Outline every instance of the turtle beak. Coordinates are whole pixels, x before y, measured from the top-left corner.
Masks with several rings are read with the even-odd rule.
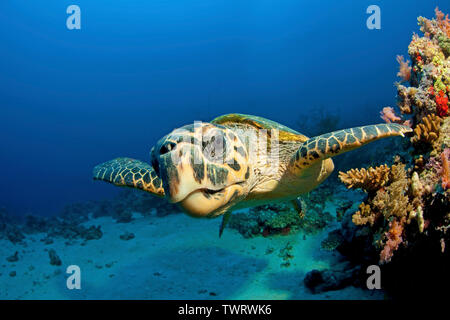
[[[191,165],[193,160],[191,156],[192,152],[191,151],[192,148],[187,145],[179,145],[179,148],[169,153],[164,154],[159,156],[159,169],[160,175],[163,181],[163,185],[168,201],[172,203],[176,203],[181,201],[194,191],[204,188],[202,181],[205,175],[205,170],[203,162],[197,165]]]

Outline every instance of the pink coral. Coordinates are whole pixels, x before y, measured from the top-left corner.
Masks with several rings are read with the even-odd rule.
[[[390,227],[389,231],[385,233],[387,240],[383,249],[380,254],[380,263],[390,262],[394,253],[402,242],[403,240],[402,235],[403,231],[404,217],[400,222],[396,219],[395,219],[389,223],[389,227]]]
[[[397,55],[397,61],[399,64],[399,72],[396,74],[404,81],[409,81],[409,80],[411,76],[411,71],[412,67],[410,66],[409,65],[409,61],[405,61],[403,56],[401,55]]]
[[[435,10],[436,20],[439,27],[445,34],[446,32],[447,37],[450,37],[450,20],[447,13],[447,15],[446,15],[436,7]]]
[[[401,118],[396,115],[394,109],[391,107],[384,107],[380,113],[380,117],[387,123],[396,122],[394,123],[399,123],[403,120]]]
[[[450,187],[450,169],[449,162],[450,152],[450,148],[447,148],[442,152],[441,157],[442,167],[440,172],[442,177],[442,187],[445,191],[446,190]]]

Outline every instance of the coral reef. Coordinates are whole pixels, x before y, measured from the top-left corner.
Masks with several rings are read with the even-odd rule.
[[[332,251],[336,249],[342,242],[343,238],[339,230],[334,230],[331,232],[329,232],[327,238],[322,241],[321,244],[321,248],[325,250]]]
[[[298,229],[301,222],[299,215],[294,209],[290,203],[280,203],[274,204],[250,208],[248,211],[234,213],[231,217],[227,227],[235,229],[240,232],[243,236],[247,238],[259,235],[267,236],[277,234],[285,234]]]
[[[167,204],[160,199],[139,190],[125,190],[117,197],[111,201],[90,201],[74,203],[66,205],[58,215],[46,217],[27,214],[21,221],[8,214],[5,208],[0,207],[0,239],[5,238],[15,244],[23,242],[27,234],[45,233],[46,235],[40,240],[46,244],[52,244],[57,236],[69,240],[65,243],[72,244],[76,239],[91,240],[99,240],[103,235],[101,226],[92,226],[86,227],[84,224],[92,217],[96,218],[104,216],[110,216],[118,223],[127,223],[133,220],[133,213],[138,212],[145,216],[154,215],[160,217],[173,213],[181,212],[179,208],[172,204]]]
[[[300,216],[291,203],[278,203],[260,206],[251,208],[247,211],[233,213],[228,223],[227,227],[235,229],[247,238],[253,237],[259,235],[265,236],[280,235],[284,235],[301,230],[307,233],[314,233],[324,228],[333,218],[329,212],[324,211],[324,201],[332,192],[326,188],[318,188],[302,199],[302,209],[304,214]]]
[[[25,236],[17,225],[7,225],[4,231],[4,233],[7,239],[13,243],[15,244],[20,243],[25,239]]]
[[[339,178],[348,188],[361,189],[366,192],[366,197],[355,213],[345,213],[340,228],[331,232],[324,245],[337,250],[355,263],[362,265],[378,263],[382,266],[385,286],[394,295],[399,292],[411,294],[437,284],[445,285],[450,284],[450,277],[447,271],[450,260],[448,247],[450,222],[449,160],[450,154],[450,121],[448,116],[450,79],[450,64],[449,47],[450,25],[448,17],[436,8],[436,18],[431,20],[423,17],[418,17],[418,23],[424,36],[413,35],[408,51],[412,63],[411,67],[401,56],[396,57],[401,66],[398,75],[403,79],[402,84],[397,83],[397,104],[401,115],[397,116],[394,110],[384,108],[380,115],[387,122],[402,122],[409,121],[414,132],[410,140],[409,153],[395,157],[392,165],[355,169],[340,173]],[[414,286],[410,283],[412,278],[416,279]],[[316,273],[312,279],[321,278]]]

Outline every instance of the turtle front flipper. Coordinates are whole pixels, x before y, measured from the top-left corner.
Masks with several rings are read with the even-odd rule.
[[[311,138],[304,142],[299,148],[290,160],[289,166],[290,172],[298,173],[322,160],[329,158],[360,147],[373,141],[383,138],[394,136],[404,136],[404,134],[412,131],[410,127],[392,123],[387,124],[381,124],[358,127],[336,131]]]
[[[100,180],[112,183],[115,185],[135,188],[140,189],[158,196],[163,197],[164,195],[164,190],[162,185],[162,181],[157,175],[153,168],[148,164],[141,161],[129,158],[117,158],[98,165],[93,170],[93,176],[94,180]]]

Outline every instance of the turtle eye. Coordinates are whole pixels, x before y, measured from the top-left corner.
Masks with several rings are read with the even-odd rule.
[[[176,144],[174,142],[168,141],[161,146],[159,154],[161,155],[165,154],[175,149],[176,148]]]

